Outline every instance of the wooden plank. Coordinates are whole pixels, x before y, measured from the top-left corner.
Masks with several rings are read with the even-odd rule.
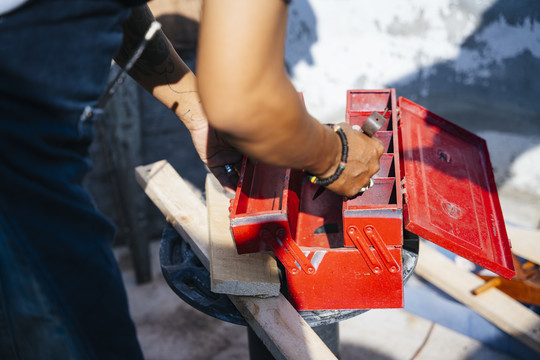
[[[267,298],[236,296],[228,296],[242,314],[246,321],[276,359],[305,360],[316,360],[337,359],[334,355],[293,307],[281,293],[280,296]]]
[[[485,282],[476,275],[458,267],[451,260],[440,253],[431,246],[421,242],[419,259],[416,267],[415,273],[435,285],[448,294],[472,309],[510,335],[521,341],[536,351],[540,354],[540,316],[502,292],[494,288],[475,296],[471,292]]]
[[[136,167],[136,177],[137,181],[149,197],[164,215],[168,221],[190,245],[194,252],[208,270],[209,264],[210,245],[208,237],[208,233],[207,210],[202,199],[194,193],[191,187],[182,179],[171,165],[167,161],[163,160],[152,164]]]
[[[512,252],[516,255],[526,259],[537,264],[540,264],[540,230],[527,229],[506,225],[507,232],[510,239],[512,247]]]
[[[258,253],[238,255],[235,243],[231,233],[229,213],[230,200],[214,175],[208,174],[206,180],[206,191],[209,225],[211,291],[218,293],[248,296],[259,296],[263,297],[278,296],[280,291],[280,282],[278,269],[276,261],[269,253]]]
[[[286,299],[282,294],[276,297],[263,298],[228,295],[245,319],[276,359],[305,360],[331,360],[337,358]],[[165,161],[160,161],[153,164],[142,166],[136,168],[136,176],[139,183],[150,198],[162,212],[175,228],[192,246],[203,264],[209,269],[209,249],[207,211],[206,207],[169,164]]]

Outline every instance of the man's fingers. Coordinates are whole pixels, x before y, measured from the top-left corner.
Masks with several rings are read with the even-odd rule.
[[[240,169],[243,161],[236,161],[238,162],[218,166],[214,166],[209,169],[216,177],[221,184],[227,191],[231,193],[235,193],[239,179]]]
[[[226,191],[232,194],[236,193],[236,189],[238,181],[238,176],[235,172],[234,174],[227,173],[223,167],[217,168],[219,167],[215,167],[210,169],[211,171]]]

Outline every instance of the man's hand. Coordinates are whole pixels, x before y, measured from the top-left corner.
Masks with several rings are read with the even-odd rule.
[[[341,175],[334,183],[330,184],[327,188],[341,195],[349,197],[353,197],[357,195],[363,187],[367,186],[371,177],[378,172],[380,167],[379,160],[384,151],[384,147],[381,142],[362,133],[354,130],[345,123],[339,124],[344,131],[347,138],[349,150],[347,163],[345,169]],[[337,158],[333,167],[326,173],[320,176],[322,179],[328,177],[335,173],[341,158]]]
[[[226,172],[224,165],[230,165],[239,170],[241,167],[243,155],[234,148],[230,146],[222,136],[214,129],[208,126],[208,123],[196,129],[190,130],[193,143],[202,161],[203,161],[225,189],[232,192],[236,191],[238,180],[238,174],[236,171]]]

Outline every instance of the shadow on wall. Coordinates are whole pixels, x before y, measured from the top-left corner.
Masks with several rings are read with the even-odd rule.
[[[311,6],[307,0],[296,0],[291,2],[289,13],[286,44],[286,68],[289,75],[294,76],[294,67],[303,61],[309,65],[314,65],[314,61],[311,50],[312,46],[318,41],[317,28],[317,20],[314,12]]]
[[[426,67],[386,86],[398,88],[398,94],[420,103],[427,108],[435,109],[438,114],[474,132],[488,130],[525,134],[540,134],[540,103],[538,99],[540,92],[540,83],[534,75],[540,73],[540,45],[537,39],[540,34],[540,2],[533,0],[511,2],[499,0],[483,13],[479,27],[461,43],[459,55],[455,59],[438,63],[432,66]],[[524,38],[517,27],[527,27],[537,35]]]

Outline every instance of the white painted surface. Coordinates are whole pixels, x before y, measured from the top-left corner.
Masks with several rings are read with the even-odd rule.
[[[487,141],[490,156],[497,161],[494,171],[496,179],[502,185],[501,189],[505,191],[512,189],[531,194],[535,196],[540,200],[540,134],[535,134],[527,135],[507,134],[491,131],[485,131],[478,134]]]
[[[367,1],[349,0],[294,0],[291,5],[286,57],[293,73],[292,78],[298,90],[304,92],[309,109],[323,122],[337,122],[345,111],[345,90],[359,88],[383,88],[395,83],[404,84],[411,80],[411,75],[427,77],[435,64],[446,63],[460,75],[465,83],[470,84],[483,81],[490,76],[489,66],[500,64],[505,59],[512,58],[527,51],[540,60],[540,24],[529,18],[522,24],[512,25],[502,16],[492,23],[475,33],[482,19],[482,13],[497,1],[492,0],[476,1],[443,0],[439,1],[421,0],[398,1],[394,0]],[[462,48],[462,43],[469,37],[482,46],[473,48]],[[427,96],[430,90],[427,86],[421,90],[423,96]]]

